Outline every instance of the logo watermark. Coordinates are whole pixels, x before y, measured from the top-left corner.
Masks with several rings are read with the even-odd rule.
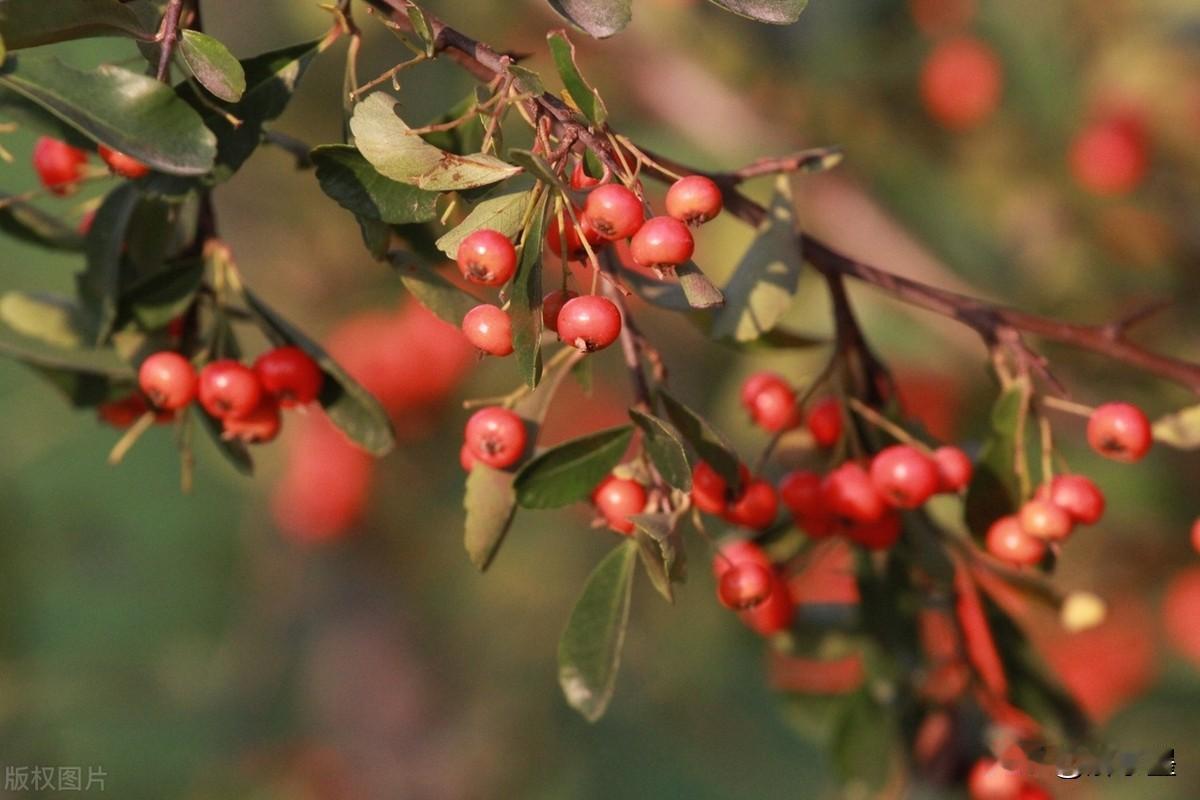
[[[76,792],[104,792],[107,774],[103,767],[94,766],[4,765],[4,789],[10,792],[37,791]]]

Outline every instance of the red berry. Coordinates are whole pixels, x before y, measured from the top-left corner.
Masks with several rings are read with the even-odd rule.
[[[100,420],[113,427],[121,429],[128,428],[150,409],[142,395],[136,393],[120,399],[103,403],[97,407],[97,415]],[[171,422],[174,418],[174,411],[166,410],[156,410],[156,421],[160,423]]]
[[[719,214],[723,205],[721,190],[714,181],[704,176],[692,175],[676,181],[667,192],[665,203],[668,215],[691,225],[698,225],[710,220]]]
[[[822,501],[831,515],[848,525],[878,522],[888,511],[887,501],[878,491],[867,472],[859,463],[847,462],[827,474],[822,483]]]
[[[768,372],[761,372],[753,375],[743,384],[742,395],[742,403],[754,423],[768,432],[780,432],[796,426],[799,416],[796,406],[796,395],[786,381],[774,373]]]
[[[1192,525],[1190,533],[1191,543],[1194,550],[1200,553],[1200,518],[1197,518]]]
[[[1039,488],[1038,497],[1046,500],[1066,511],[1074,522],[1082,524],[1093,524],[1099,521],[1105,511],[1105,497],[1093,481],[1082,475],[1060,475],[1054,477],[1048,487]]]
[[[526,448],[527,434],[523,420],[513,412],[502,407],[494,406],[480,409],[469,418],[465,430],[464,440],[477,460],[491,467],[502,469],[512,466],[520,460]]]
[[[745,563],[752,563],[770,571],[774,579],[774,585],[766,600],[754,607],[739,613],[741,621],[762,636],[768,636],[790,628],[795,610],[795,604],[787,587],[775,572],[769,559],[759,546],[752,542],[743,540],[732,540],[721,545],[719,553],[713,560],[713,572],[718,581],[734,566]]]
[[[977,126],[993,113],[1000,101],[1002,78],[1001,64],[990,46],[974,38],[963,36],[947,40],[936,46],[924,63],[920,77],[920,92],[927,112],[939,123],[949,129],[959,131]]]
[[[255,409],[243,418],[226,417],[223,421],[223,434],[225,438],[238,439],[247,443],[265,443],[274,440],[282,427],[278,401],[270,395],[263,395]]]
[[[1104,456],[1114,460],[1131,463],[1141,460],[1146,455],[1152,443],[1152,433],[1149,420],[1139,407],[1126,403],[1114,402],[1099,406],[1090,416],[1087,427],[1088,442],[1095,451]]]
[[[1031,566],[1040,563],[1045,554],[1046,546],[1043,541],[1027,533],[1015,515],[1011,515],[1002,518],[993,523],[986,534],[985,545],[989,553],[1001,560],[1020,566]]]
[[[460,448],[460,464],[463,470],[469,473],[473,467],[476,461],[475,457],[469,446],[464,442]]]
[[[32,154],[32,163],[41,183],[54,194],[62,196],[70,194],[75,191],[82,174],[82,169],[87,160],[87,153],[60,140],[44,136],[37,139]]]
[[[634,524],[628,517],[642,512],[647,502],[647,494],[644,486],[636,480],[620,478],[610,475],[603,480],[592,493],[592,502],[611,528],[616,531],[628,535],[634,532]]]
[[[552,218],[546,230],[546,246],[552,254],[562,257],[564,242],[566,249],[567,260],[582,260],[588,253],[580,238],[578,230],[572,222],[569,216],[565,215],[563,219],[564,233],[560,234],[557,218]],[[605,241],[593,227],[589,219],[577,209],[576,218],[588,244],[594,252],[604,245]]]
[[[672,217],[666,216],[657,216],[646,221],[633,237],[630,243],[630,252],[633,259],[639,266],[651,268],[672,268],[689,260],[694,252],[694,241],[691,233],[684,223]]]
[[[557,317],[556,329],[560,339],[584,352],[593,352],[604,348],[615,342],[621,331],[622,321],[620,313],[615,304],[606,298],[596,295],[584,295],[567,300],[563,305]]]
[[[981,759],[973,766],[968,777],[968,788],[970,800],[1019,800],[1025,780],[1021,773],[1007,768],[991,757]]]
[[[742,494],[728,505],[725,516],[732,523],[753,529],[760,530],[767,528],[774,522],[778,511],[778,497],[774,487],[767,481],[755,478],[745,485]]]
[[[818,446],[826,448],[834,446],[841,439],[843,423],[843,415],[841,405],[836,397],[828,397],[819,401],[812,406],[807,417],[806,424],[809,431]]]
[[[873,458],[870,469],[871,478],[876,488],[893,507],[906,509],[913,509],[922,505],[937,492],[940,485],[940,476],[935,462],[912,446],[900,444],[885,448]]]
[[[464,278],[475,283],[490,286],[500,286],[507,282],[516,271],[516,253],[512,242],[500,232],[490,229],[479,229],[463,239],[458,248],[456,260],[460,271]]]
[[[542,309],[543,327],[557,333],[558,317],[564,304],[568,301],[579,296],[575,291],[567,289],[565,290],[554,290],[545,295],[542,302]]]
[[[975,0],[909,0],[909,10],[917,27],[928,36],[936,38],[964,29],[970,22],[976,11]]]
[[[479,304],[466,313],[462,322],[462,330],[469,342],[483,352],[495,356],[507,356],[513,352],[511,321],[509,315],[497,306],[489,304]]]
[[[136,180],[150,173],[150,169],[147,165],[136,159],[121,152],[100,144],[97,149],[100,157],[109,167],[112,172],[123,177]]]
[[[200,371],[198,392],[200,403],[209,414],[219,419],[245,417],[256,408],[263,393],[257,376],[251,369],[231,358],[210,362]]]
[[[806,470],[795,470],[784,476],[779,485],[780,498],[795,518],[802,518],[822,515],[825,511],[822,500],[821,485],[821,478],[817,473]]]
[[[719,550],[712,563],[714,577],[719,580],[732,566],[744,563],[753,563],[768,569],[772,568],[771,561],[763,549],[750,540],[742,539],[728,539],[721,544]]]
[[[727,608],[738,610],[750,609],[764,602],[772,593],[776,580],[771,569],[753,561],[745,561],[731,566],[723,571],[718,582],[718,600]]]
[[[847,537],[865,548],[873,550],[884,550],[890,548],[899,538],[902,532],[902,520],[896,512],[889,509],[879,520],[868,523],[858,523],[849,527],[846,532]]]
[[[258,357],[254,365],[254,370],[264,391],[274,397],[283,408],[306,405],[316,400],[323,384],[324,375],[316,361],[299,347],[285,346],[272,349]]]
[[[728,484],[720,474],[706,462],[700,462],[693,468],[691,498],[696,507],[703,512],[714,515],[724,515],[727,507],[727,496]]]
[[[634,192],[621,184],[607,184],[593,189],[587,196],[583,212],[593,227],[604,239],[611,240],[623,239],[635,235],[642,226],[645,217],[642,202]]]
[[[188,405],[196,396],[198,379],[192,363],[178,353],[166,351],[153,354],[144,360],[139,369],[139,386],[153,405],[158,409],[177,410]]]
[[[1072,519],[1066,510],[1050,502],[1034,499],[1024,504],[1019,512],[1019,522],[1026,533],[1039,539],[1051,541],[1060,541],[1069,536],[1073,526]]]
[[[965,452],[954,446],[943,446],[936,449],[933,455],[939,476],[939,491],[953,493],[965,490],[970,483],[973,475],[973,466],[972,462]]]
[[[1148,163],[1148,143],[1144,126],[1138,118],[1131,116],[1120,116],[1094,122],[1078,134],[1071,144],[1068,156],[1071,171],[1078,184],[1084,189],[1096,195],[1107,196],[1125,194],[1133,190],[1144,179]]]

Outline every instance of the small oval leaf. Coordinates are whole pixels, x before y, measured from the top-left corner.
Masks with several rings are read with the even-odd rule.
[[[178,51],[189,70],[199,83],[219,99],[232,103],[240,100],[246,88],[246,79],[242,65],[221,42],[196,30],[184,30],[179,41]]]
[[[546,450],[528,462],[518,473],[514,482],[518,503],[525,508],[557,508],[587,499],[598,484],[619,463],[631,440],[633,432],[632,426],[621,426],[576,438]]]
[[[672,486],[683,491],[690,491],[692,485],[691,476],[692,468],[679,432],[668,422],[652,415],[644,413],[636,409],[630,409],[629,415],[645,435],[644,445],[647,453],[664,480]]]

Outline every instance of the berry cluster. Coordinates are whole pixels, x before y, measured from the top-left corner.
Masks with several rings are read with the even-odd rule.
[[[42,184],[52,193],[61,196],[72,194],[84,176],[84,172],[88,159],[88,153],[61,140],[43,136],[36,141],[32,154],[32,164]],[[112,173],[130,179],[140,179],[150,172],[149,167],[132,157],[101,144],[97,148],[98,155],[108,166]]]
[[[281,426],[280,409],[306,405],[317,399],[323,380],[323,373],[313,359],[297,347],[285,346],[272,349],[259,357],[251,368],[233,359],[221,359],[209,362],[198,372],[188,359],[175,351],[161,351],[148,356],[138,368],[138,384],[150,408],[160,415],[170,416],[197,400],[206,412],[221,421],[225,437],[251,443],[267,443],[277,436]]]

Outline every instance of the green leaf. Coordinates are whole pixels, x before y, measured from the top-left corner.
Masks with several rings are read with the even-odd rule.
[[[488,568],[509,528],[516,510],[516,497],[513,487],[513,474],[496,470],[483,464],[478,463],[473,466],[467,479],[464,500],[466,515],[464,543],[472,563],[482,571]]]
[[[546,161],[539,155],[525,149],[509,149],[508,154],[509,160],[514,164],[519,166],[538,180],[551,186],[560,191],[565,192],[569,191],[567,186]]]
[[[126,232],[142,198],[134,183],[126,182],[107,195],[95,215],[86,243],[87,267],[77,278],[78,292],[83,312],[89,321],[89,338],[92,343],[100,344],[107,340],[116,319],[121,280],[122,257],[126,246]]]
[[[178,51],[190,72],[201,85],[218,98],[227,102],[234,103],[241,99],[246,88],[246,78],[242,65],[229,51],[224,44],[214,38],[195,30],[183,30],[178,46]]]
[[[82,250],[84,242],[83,237],[72,227],[67,225],[60,219],[43,211],[35,206],[0,192],[0,230],[17,239],[52,249],[73,251]]]
[[[532,70],[516,64],[508,66],[509,73],[515,78],[518,85],[518,89],[522,92],[535,95],[541,95],[546,93],[546,91],[539,74]]]
[[[316,168],[316,176],[323,191],[344,208],[357,215],[391,224],[405,224],[431,221],[437,217],[438,193],[425,191],[387,178],[378,173],[355,147],[347,145],[323,145],[313,149],[311,155]]]
[[[593,37],[604,38],[611,36],[625,28],[632,18],[632,0],[549,0],[550,5],[562,16],[570,22]]]
[[[1200,449],[1200,405],[1193,405],[1159,418],[1152,424],[1152,431],[1154,439],[1171,447],[1187,450]]]
[[[599,94],[584,78],[578,68],[574,46],[562,30],[550,32],[547,36],[548,45],[563,84],[574,103],[592,124],[601,125],[606,121],[608,112]]]
[[[72,372],[103,376],[114,381],[132,382],[136,377],[132,368],[113,348],[92,348],[84,345],[74,319],[75,309],[70,299],[13,292],[0,296],[0,319],[5,323],[0,328],[0,353],[30,365],[48,370]]]
[[[430,310],[442,320],[459,327],[466,313],[483,301],[455,285],[438,273],[430,269],[410,264],[398,268],[402,283],[421,305]]]
[[[200,175],[211,169],[216,153],[216,137],[205,126],[199,114],[161,81],[112,65],[102,65],[88,72],[78,70],[51,56],[9,58],[0,71],[0,87],[13,91],[90,138],[137,159],[162,172],[178,175]]]
[[[741,487],[740,461],[732,448],[716,430],[705,420],[681,402],[660,389],[658,395],[667,414],[681,435],[693,448],[702,460],[714,468],[727,482],[731,490],[736,492]]]
[[[691,476],[692,468],[678,431],[667,421],[635,409],[630,409],[629,415],[643,432],[645,450],[664,480],[672,486],[683,491],[690,491],[692,483]]]
[[[524,235],[517,270],[511,282],[509,315],[511,320],[513,345],[520,374],[528,386],[535,387],[541,378],[541,338],[543,321],[541,312],[542,290],[542,244],[544,232],[547,193],[543,194],[536,207]]]
[[[41,0],[5,0],[0,6],[0,37],[8,51],[69,40],[100,36],[129,36],[138,38],[150,35],[142,29],[137,16],[128,8],[116,0],[56,0],[52,4]]]
[[[990,526],[998,519],[1014,512],[1020,503],[1020,488],[1016,472],[1015,453],[1019,422],[1026,395],[1022,384],[1018,383],[1000,396],[993,407],[990,418],[991,429],[980,453],[965,500],[965,521],[970,531],[981,541]]]
[[[197,405],[196,410],[201,426],[209,436],[218,451],[235,470],[246,476],[252,476],[254,472],[254,462],[246,445],[240,439],[228,439],[224,437],[223,423],[210,415]]]
[[[704,274],[694,262],[689,261],[676,267],[676,273],[685,298],[689,307],[697,309],[707,309],[720,307],[726,305],[726,299],[723,293]]]
[[[396,441],[394,432],[386,412],[376,399],[342,369],[318,344],[288,322],[247,289],[245,298],[250,308],[265,324],[285,341],[302,349],[316,361],[324,373],[323,385],[318,399],[329,418],[347,437],[371,454],[378,456],[385,455],[394,448]]]
[[[0,319],[13,331],[57,348],[76,349],[87,345],[87,334],[82,329],[82,316],[77,304],[69,298],[48,294],[9,291],[0,296]]]
[[[463,221],[438,239],[435,245],[450,258],[455,258],[461,241],[476,230],[489,227],[513,239],[519,233],[532,193],[525,182],[514,181],[499,188],[475,206]]]
[[[392,228],[387,224],[375,219],[356,214],[355,218],[360,230],[361,237],[370,255],[377,261],[383,261],[387,256],[391,241]]]
[[[525,508],[557,508],[587,499],[596,487],[620,461],[633,436],[633,426],[620,426],[579,437],[548,449],[526,463],[517,474],[514,483],[518,503]]]
[[[128,313],[145,330],[157,330],[163,328],[188,309],[200,287],[206,266],[201,258],[192,258],[151,275],[122,292],[122,305],[128,308]]]
[[[434,57],[436,42],[432,29],[422,10],[417,5],[408,5],[407,12],[412,30],[421,42],[426,56]]]
[[[631,602],[633,572],[638,549],[636,541],[626,541],[611,551],[590,575],[582,593],[571,614],[558,646],[559,681],[568,703],[590,722],[595,722],[604,714],[613,694],[627,627]]]
[[[780,175],[766,222],[760,227],[756,237],[741,260],[725,289],[726,306],[714,316],[713,336],[742,342],[752,340],[771,330],[791,307],[798,289],[803,264],[797,234],[795,213],[788,177]]]
[[[859,693],[846,707],[833,741],[833,759],[835,767],[844,782],[862,785],[866,788],[877,790],[886,782],[894,761],[895,721],[889,711],[865,693]]]
[[[809,0],[709,0],[715,4],[738,15],[764,23],[783,25],[794,23],[807,6]]]
[[[673,583],[682,583],[686,577],[686,564],[682,538],[677,527],[678,516],[663,513],[630,515],[629,519],[635,526],[635,537],[638,543],[640,557],[654,588],[670,603],[674,603]]]
[[[416,135],[398,114],[399,104],[385,93],[378,92],[369,96],[355,107],[350,123],[357,148],[374,167],[384,176],[425,189],[441,191],[465,189],[494,183],[518,173],[519,168],[486,154],[457,155],[437,148]]]

